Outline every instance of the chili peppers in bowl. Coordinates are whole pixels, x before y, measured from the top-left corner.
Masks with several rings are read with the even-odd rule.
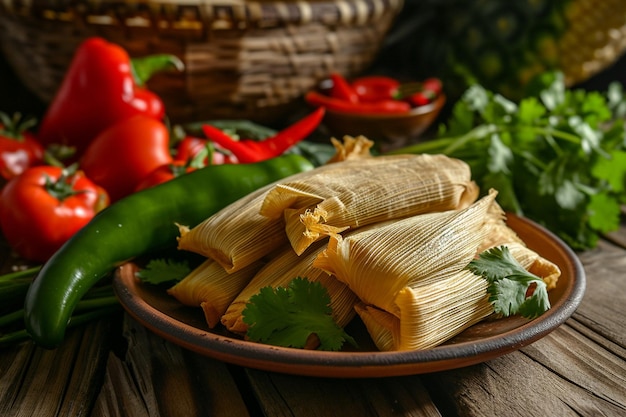
[[[305,96],[305,102],[314,107],[323,107],[327,110],[323,123],[332,134],[341,137],[348,135],[354,136],[363,135],[377,142],[381,150],[389,150],[403,145],[407,142],[418,138],[436,119],[445,103],[445,97],[441,81],[435,77],[418,82],[402,83],[398,80],[388,76],[364,76],[350,81],[337,73],[333,73],[319,88],[308,92]]]

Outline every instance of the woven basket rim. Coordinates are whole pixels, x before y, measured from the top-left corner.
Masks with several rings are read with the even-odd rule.
[[[136,0],[106,0],[92,1],[70,0],[7,0],[0,3],[0,15],[51,20],[63,20],[67,21],[82,20],[96,16],[115,16],[118,21],[140,16],[148,16],[152,19],[185,19],[199,21],[210,24],[216,20],[223,19],[234,21],[273,24],[324,22],[335,21],[347,24],[354,22],[362,24],[378,20],[380,15],[390,11],[399,12],[405,0],[311,0],[307,1],[283,0],[263,0],[259,1],[237,0],[158,0],[154,1]]]

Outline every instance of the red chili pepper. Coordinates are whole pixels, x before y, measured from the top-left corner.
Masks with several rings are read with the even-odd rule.
[[[330,96],[342,100],[352,103],[359,103],[359,97],[357,93],[346,79],[339,73],[334,72],[329,75],[332,82],[332,86],[330,90]]]
[[[353,80],[351,84],[358,97],[360,102],[377,102],[377,101],[393,99],[396,92],[401,82],[393,78],[385,76],[365,76]]]
[[[43,145],[60,144],[76,147],[77,157],[85,150],[91,140],[108,127],[119,121],[140,114],[160,120],[164,117],[165,111],[163,103],[157,95],[139,86],[133,75],[133,68],[128,53],[121,47],[98,37],[91,37],[81,43],[72,60],[61,85],[42,119],[38,136]],[[162,55],[156,55],[151,74],[179,61],[173,55],[169,61],[164,60]],[[143,62],[142,75],[147,78],[149,65]]]
[[[223,131],[211,125],[206,124],[201,127],[207,138],[233,153],[241,163],[250,163],[257,162],[272,158],[280,155],[297,143],[304,139],[314,131],[319,125],[325,113],[325,109],[321,107],[290,126],[282,130],[275,135],[261,141],[257,141],[245,139],[241,140],[235,140]]]
[[[442,93],[443,87],[442,81],[441,80],[437,78],[431,77],[432,78],[428,78],[423,81],[423,89],[426,90],[430,91],[434,93],[434,95],[438,95]]]
[[[416,107],[426,105],[430,103],[435,99],[437,95],[433,91],[429,90],[422,90],[410,95],[407,99],[410,103]]]
[[[374,102],[370,102],[352,103],[331,97],[325,95],[316,91],[310,91],[305,95],[305,99],[310,105],[317,106],[322,106],[330,110],[338,112],[360,114],[378,114],[376,113],[391,114],[405,113],[411,110],[411,105],[407,102],[395,100],[385,100]]]

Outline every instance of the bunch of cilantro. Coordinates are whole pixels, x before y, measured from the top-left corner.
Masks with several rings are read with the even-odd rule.
[[[596,247],[600,235],[618,229],[620,222],[620,207],[626,200],[624,181],[626,173],[626,141],[624,125],[625,104],[623,88],[619,83],[612,83],[606,92],[566,89],[562,72],[544,73],[531,84],[528,94],[517,103],[477,85],[471,86],[455,104],[448,122],[440,127],[437,137],[393,152],[396,153],[441,153],[463,160],[469,164],[474,178],[484,193],[490,188],[499,190],[498,201],[505,210],[533,219],[558,235],[574,249],[581,250]]]

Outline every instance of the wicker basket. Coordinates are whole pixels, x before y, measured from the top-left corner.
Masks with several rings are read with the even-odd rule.
[[[332,71],[337,71],[347,76],[357,74],[369,65],[378,51],[385,35],[403,5],[402,0],[325,0],[295,1],[193,0],[127,1],[99,0],[80,1],[74,0],[7,0],[0,3],[0,49],[25,85],[45,102],[50,101],[59,85],[76,48],[81,41],[90,36],[101,36],[122,46],[133,56],[142,56],[154,53],[171,53],[181,58],[187,67],[183,73],[163,73],[152,78],[148,86],[163,98],[169,116],[175,121],[205,120],[209,118],[244,118],[256,121],[271,122],[285,115],[302,95]]]

